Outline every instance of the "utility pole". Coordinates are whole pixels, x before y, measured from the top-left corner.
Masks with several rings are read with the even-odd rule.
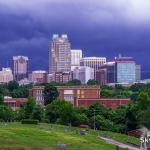
[[[94,111],[94,132],[96,130],[95,119],[95,108]]]

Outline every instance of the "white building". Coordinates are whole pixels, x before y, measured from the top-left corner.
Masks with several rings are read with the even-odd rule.
[[[12,71],[10,68],[2,68],[2,71],[0,71],[0,83],[8,83],[8,82],[13,80],[13,76]]]
[[[82,50],[78,50],[72,49],[71,52],[71,70],[72,70],[76,67],[80,66],[80,61],[82,58]]]
[[[94,69],[94,79],[96,79],[96,71],[99,70],[99,69],[102,65],[106,63],[106,57],[85,57],[81,59],[80,62],[80,66],[85,66],[90,67]]]
[[[88,80],[92,79],[90,80],[94,79],[94,69],[89,67],[81,66],[80,67],[76,67],[73,71],[73,79],[76,79],[80,80],[82,84],[86,84],[88,81]]]

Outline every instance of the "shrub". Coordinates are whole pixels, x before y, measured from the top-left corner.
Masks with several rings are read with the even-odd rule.
[[[49,119],[42,119],[42,121],[40,122],[45,123],[50,123]]]
[[[38,120],[28,119],[24,119],[20,122],[23,124],[34,124],[36,125],[40,122]]]

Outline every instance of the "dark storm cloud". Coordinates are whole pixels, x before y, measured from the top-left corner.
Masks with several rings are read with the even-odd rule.
[[[150,65],[146,60],[150,54],[150,47],[149,43],[150,39],[150,17],[149,19],[150,12],[149,8],[150,4],[149,0],[100,0],[41,0],[0,0],[0,57],[1,67],[8,63],[6,60],[10,60],[13,55],[28,55],[30,58],[30,70],[35,69],[48,69],[48,47],[52,33],[67,33],[72,44],[72,48],[80,48],[84,50],[84,54],[88,56],[107,56],[109,60],[110,60],[119,53],[122,53],[127,56],[133,56],[137,62],[145,66],[144,68],[149,69]]]

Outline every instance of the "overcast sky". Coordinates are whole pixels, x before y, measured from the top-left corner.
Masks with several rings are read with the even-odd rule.
[[[30,70],[41,69],[48,69],[48,46],[53,33],[67,33],[73,49],[83,49],[84,53],[84,56],[106,56],[110,60],[120,53],[126,56],[133,56],[138,64],[142,64],[144,76],[146,78],[150,78],[150,72],[145,73],[150,70],[150,0],[0,0],[0,66],[7,66],[10,62],[13,55],[27,55],[30,59]]]

